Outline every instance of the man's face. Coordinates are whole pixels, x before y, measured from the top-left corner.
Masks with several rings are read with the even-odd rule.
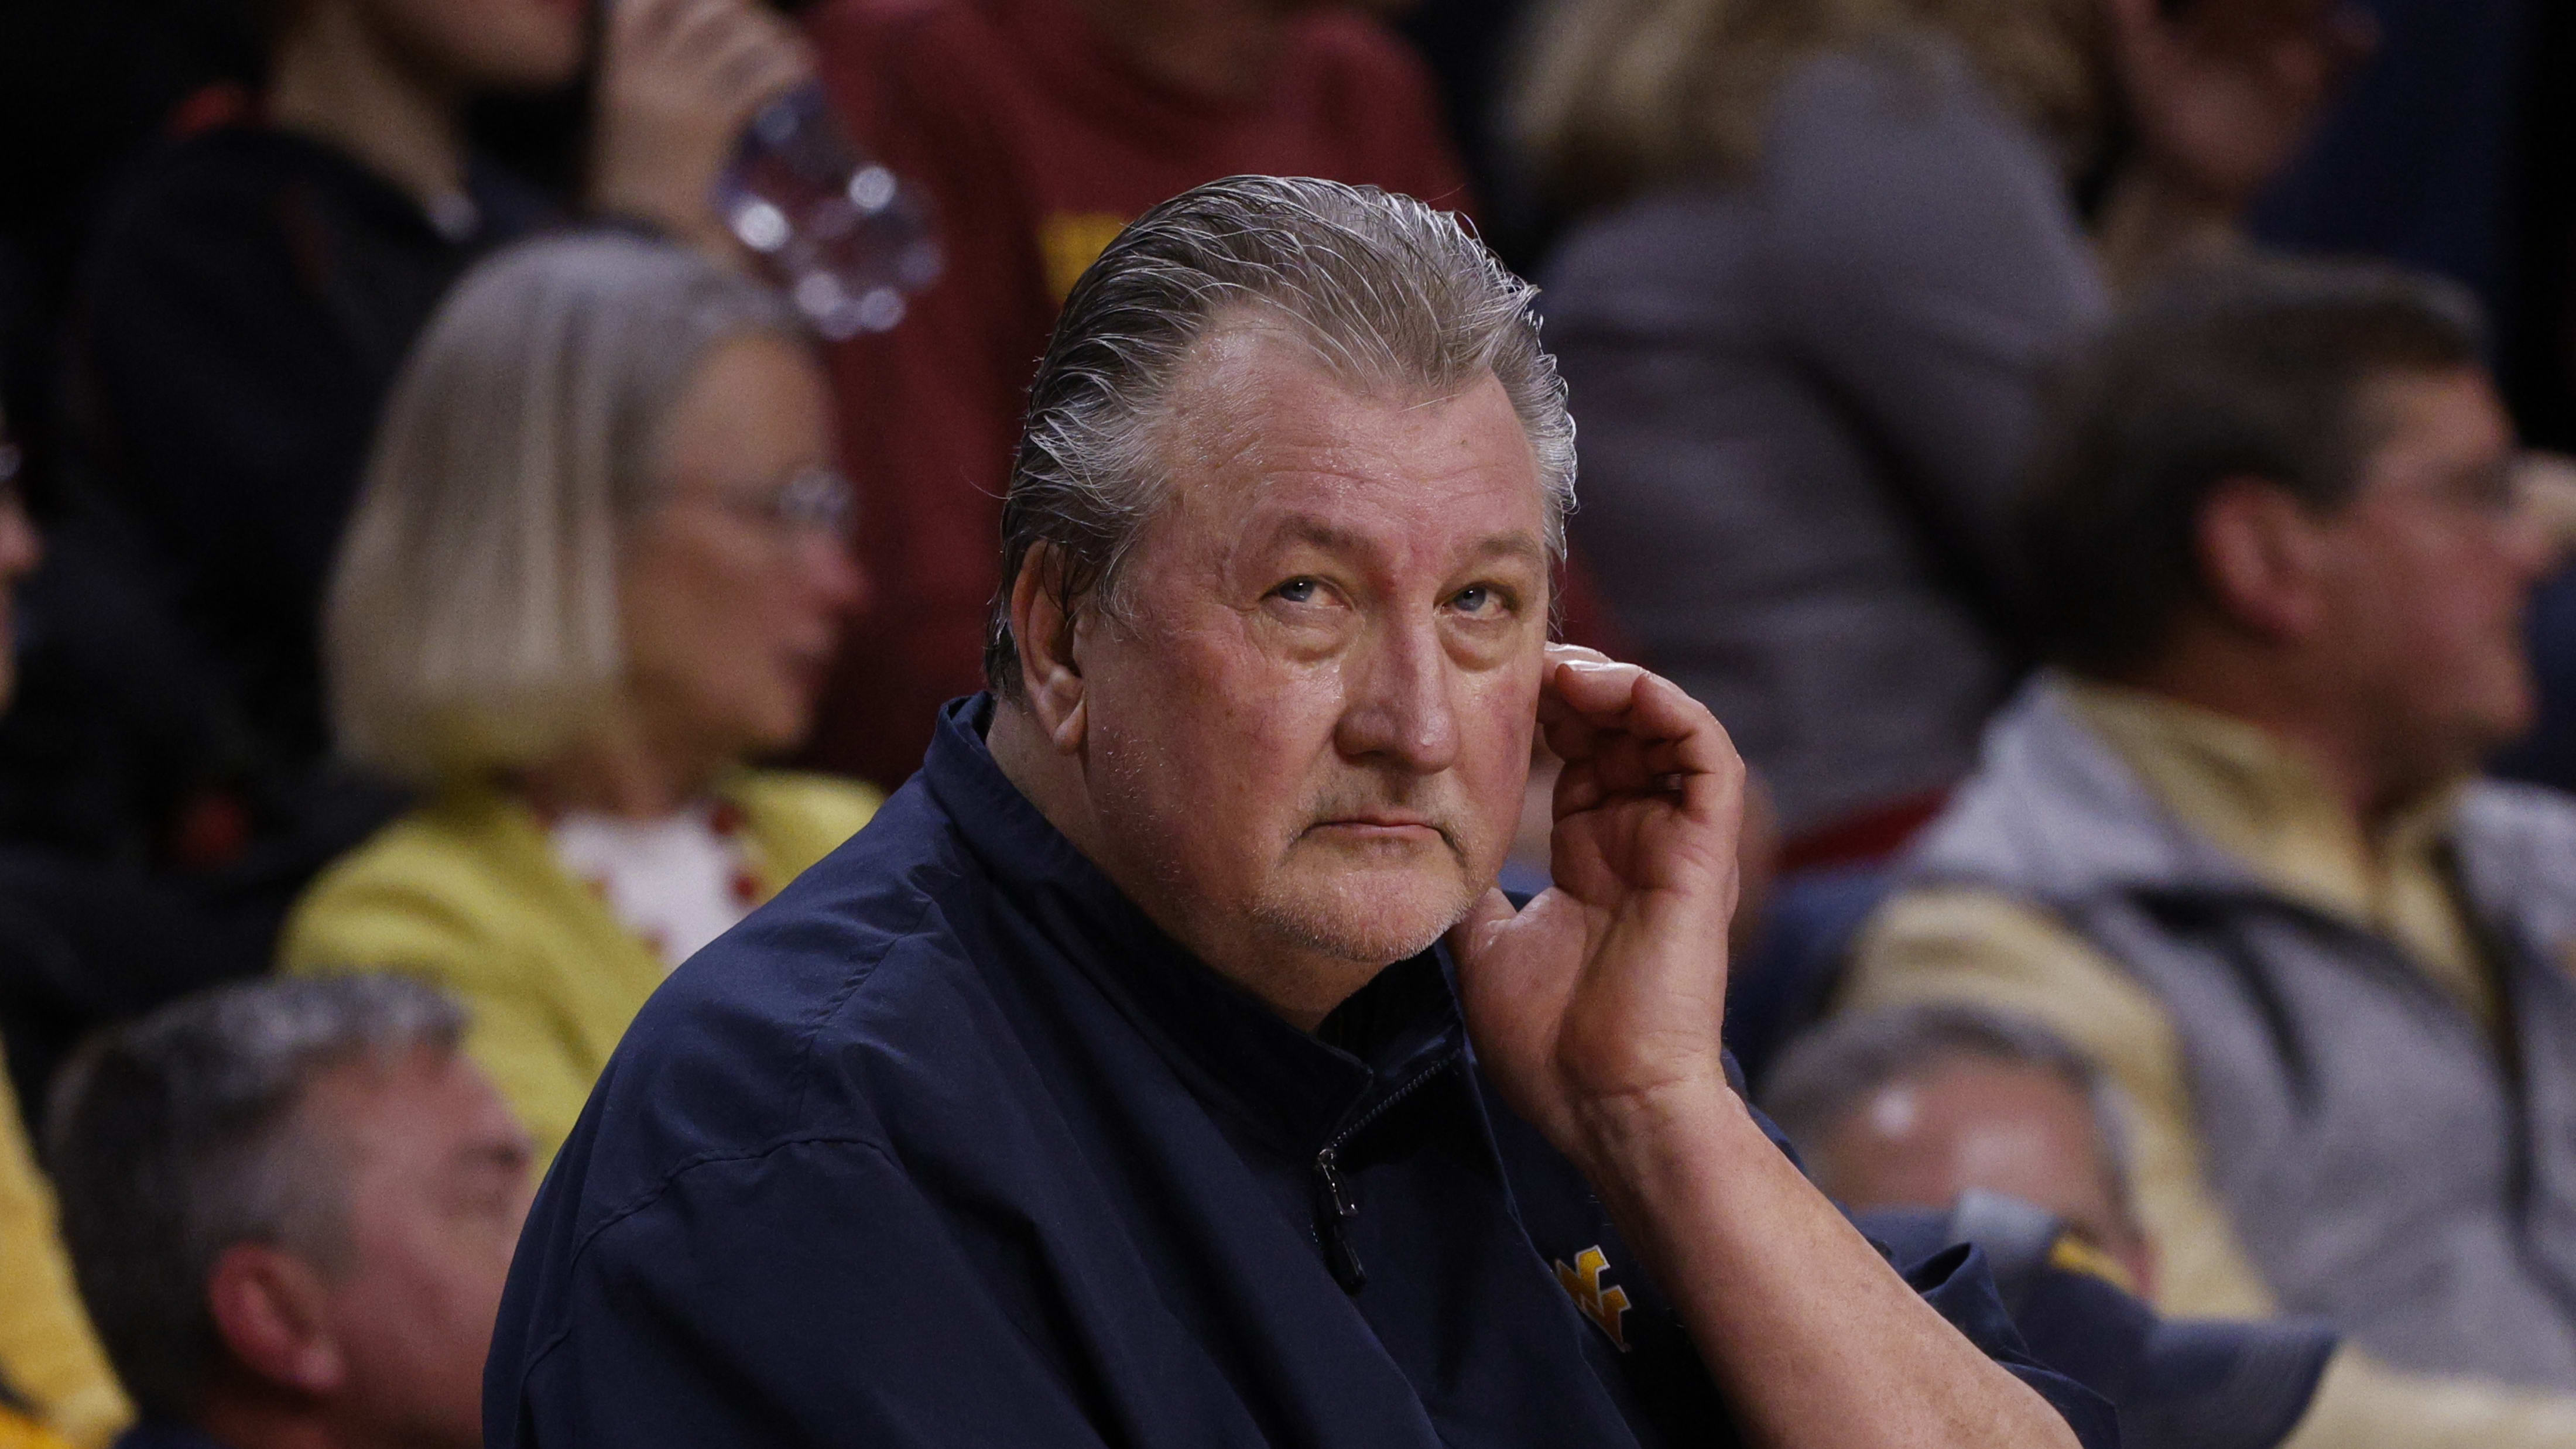
[[[1543,496],[1534,458],[1501,384],[1487,376],[1452,397],[1366,396],[1344,389],[1280,332],[1246,323],[1212,333],[1176,388],[1164,437],[1171,492],[1130,559],[1116,618],[1086,610],[1075,641],[1086,710],[1085,768],[1104,866],[1167,930],[1292,1017],[1317,1017],[1386,964],[1424,949],[1490,885],[1511,840],[1531,745],[1550,599]]]
[[[1893,1207],[1948,1208],[1969,1188],[2018,1198],[2060,1217],[2068,1231],[2119,1260],[2143,1292],[2149,1285],[2152,1265],[2143,1237],[2121,1200],[2090,1105],[2081,1093],[2053,1073],[2033,1067],[1959,1057],[1880,1089],[1829,1129],[1813,1153],[1817,1180],[1828,1195],[1854,1211]]]
[[[2528,728],[2535,704],[2520,626],[2529,591],[2548,560],[2539,531],[2515,509],[2511,477],[2515,437],[2501,404],[2483,371],[2464,369],[2437,373],[2392,373],[2366,386],[2363,415],[2378,422],[2380,441],[2367,458],[2356,495],[2322,525],[2321,644],[2352,691],[2357,710],[2384,723],[2380,747],[2398,773],[2436,776],[2473,765],[2484,752]]]
[[[335,1407],[377,1441],[473,1449],[481,1440],[481,1376],[504,1282],[531,1196],[529,1142],[479,1070],[460,1054],[423,1050],[389,1067],[355,1066],[318,1080],[303,1110],[337,1145],[347,1168],[346,1254],[330,1280],[330,1316],[346,1366]]]

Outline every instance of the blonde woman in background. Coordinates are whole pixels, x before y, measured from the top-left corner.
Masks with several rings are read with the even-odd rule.
[[[430,799],[317,880],[290,920],[281,953],[295,972],[393,968],[427,977],[463,999],[474,1018],[467,1045],[548,1156],[560,1145],[622,1031],[665,974],[865,823],[878,797],[859,785],[746,767],[800,741],[842,618],[862,593],[843,535],[852,501],[833,461],[826,382],[787,309],[762,287],[670,244],[607,235],[542,240],[503,252],[468,276],[435,317],[392,396],[330,593],[325,630],[335,726],[346,754],[421,784]]]
[[[2291,154],[2350,48],[2320,0],[1691,0],[1555,0],[1539,10],[1513,119],[1535,181],[1578,217],[1545,270],[1543,307],[1583,430],[1586,509],[1573,525],[1617,613],[1653,664],[1712,707],[1773,791],[1789,870],[1888,856],[1971,766],[1978,729],[2017,669],[2006,515],[2044,364],[2107,313],[2104,254],[2127,270],[2214,245],[2252,190]],[[2086,181],[2106,189],[2104,253],[2087,236],[2071,196]]]

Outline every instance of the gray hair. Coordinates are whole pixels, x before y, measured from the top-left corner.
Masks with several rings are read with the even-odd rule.
[[[246,982],[187,998],[88,1041],[64,1068],[47,1118],[47,1156],[61,1202],[61,1224],[83,1299],[118,1376],[147,1417],[187,1419],[197,1406],[222,1350],[207,1302],[207,1278],[224,1249],[245,1241],[279,1246],[335,1271],[346,1251],[345,1185],[335,1180],[334,1150],[300,1121],[299,1107],[316,1076],[331,1068],[395,1060],[416,1049],[456,1051],[467,1021],[457,1004],[424,984],[386,975]]]
[[[665,421],[697,369],[717,346],[745,335],[801,336],[793,311],[770,290],[676,245],[623,233],[549,236],[503,250],[456,285],[423,334],[388,399],[361,496],[342,543],[325,615],[325,644],[338,744],[353,759],[424,784],[529,762],[558,750],[611,696],[625,666],[619,623],[617,548],[625,529],[663,500],[666,482],[658,465]]]
[[[2126,1100],[2106,1075],[2047,1028],[2024,1016],[1954,1003],[1933,1003],[1885,1009],[1833,1018],[1790,1043],[1764,1078],[1761,1107],[1804,1153],[1814,1156],[1836,1124],[1893,1084],[1925,1077],[1940,1067],[1963,1059],[2030,1069],[2056,1077],[2082,1097],[2091,1111],[2099,1153],[2120,1211],[2132,1211]]]
[[[1456,217],[1408,197],[1311,178],[1237,176],[1199,186],[1154,208],[1125,229],[1073,286],[1037,374],[1003,511],[1001,584],[992,611],[984,661],[988,683],[1006,699],[1020,691],[1019,660],[1008,622],[1012,588],[1034,547],[1048,544],[1061,559],[1060,597],[1068,613],[1086,594],[1114,613],[1122,565],[1165,495],[1161,427],[1165,405],[1192,344],[1228,317],[1249,311],[1286,324],[1334,377],[1358,388],[1436,392],[1459,389],[1490,373],[1503,387],[1533,450],[1545,492],[1550,553],[1562,554],[1562,516],[1573,505],[1574,429],[1553,360],[1540,345],[1531,286],[1509,272]]]

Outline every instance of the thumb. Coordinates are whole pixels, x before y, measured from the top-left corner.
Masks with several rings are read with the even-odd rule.
[[[1469,909],[1466,915],[1446,932],[1446,942],[1453,958],[1463,971],[1473,972],[1490,945],[1497,928],[1513,919],[1518,913],[1500,887],[1489,887]]]

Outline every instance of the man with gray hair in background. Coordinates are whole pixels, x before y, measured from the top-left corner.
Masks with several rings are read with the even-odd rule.
[[[1009,496],[986,694],[950,705],[923,768],[858,837],[676,973],[627,1033],[540,1195],[505,1298],[486,1391],[490,1444],[1219,1446],[2064,1445],[2108,1426],[2103,1404],[2025,1360],[1981,1270],[1945,1254],[1900,1275],[1809,1185],[1744,1101],[1719,1041],[1743,770],[1714,719],[1665,680],[1546,640],[1571,472],[1572,425],[1521,285],[1449,217],[1410,200],[1319,181],[1242,176],[1191,190],[1135,222],[1076,285],[1038,375]],[[1517,909],[1495,888],[1539,727],[1559,756],[1552,888]]]
[[[245,984],[186,999],[92,1041],[68,1064],[54,1095],[47,1132],[66,1236],[83,1297],[115,1368],[143,1416],[117,1449],[472,1449],[479,1444],[478,1390],[494,1312],[528,1199],[531,1146],[491,1086],[459,1049],[464,1013],[431,988],[391,976]]]

